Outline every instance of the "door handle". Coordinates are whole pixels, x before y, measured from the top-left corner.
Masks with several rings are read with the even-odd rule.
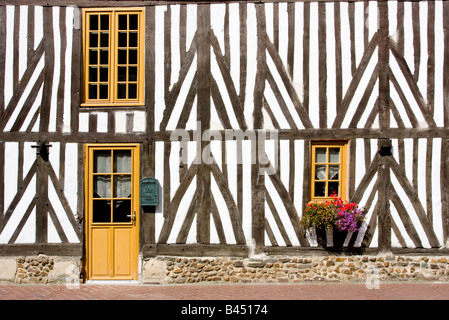
[[[136,225],[136,211],[133,212],[135,213],[131,215],[127,215],[127,217],[130,217],[132,221],[134,226]]]

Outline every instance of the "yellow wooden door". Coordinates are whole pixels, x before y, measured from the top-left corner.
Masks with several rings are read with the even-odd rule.
[[[137,280],[138,275],[139,195],[139,145],[133,144],[104,145],[100,144],[90,144],[85,146],[85,187],[86,209],[86,259],[87,279],[92,280],[104,280],[108,279],[125,280]]]

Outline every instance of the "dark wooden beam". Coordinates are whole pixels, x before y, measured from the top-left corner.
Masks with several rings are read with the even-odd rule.
[[[46,7],[43,11],[44,26],[44,30],[45,37],[43,38],[45,51],[44,56],[45,60],[44,77],[44,81],[42,99],[40,110],[40,117],[39,132],[45,132],[49,131],[49,126],[51,106],[52,95],[53,85],[53,80],[55,61],[54,40],[53,23],[53,19],[52,8]]]
[[[283,129],[278,131],[278,138],[281,140],[311,140],[315,139],[320,140],[332,138],[333,139],[374,139],[437,138],[449,139],[449,128],[387,128],[383,129],[371,128],[320,129],[300,129],[296,130],[288,129]],[[88,132],[66,133],[47,132],[43,133],[37,132],[0,132],[0,141],[7,142],[24,142],[44,140],[52,142],[81,143],[140,143],[147,141],[170,141],[170,137],[173,131],[150,131],[146,133],[119,133],[113,134],[104,132]],[[226,141],[225,130],[211,130],[211,135],[220,135]],[[189,140],[194,142],[194,130],[187,130],[191,139]],[[252,135],[253,130],[248,130],[243,132]],[[268,134],[266,140],[270,139]]]
[[[210,129],[211,107],[210,101],[211,93],[211,44],[210,35],[211,27],[210,6],[204,5],[199,5],[197,15],[197,33],[198,37],[197,60],[197,119],[200,123],[200,133],[204,139],[204,133]],[[201,149],[198,151],[202,153],[197,155],[202,162],[197,167],[197,193],[198,197],[197,206],[197,239],[198,243],[206,244],[210,242],[210,225],[211,203],[211,193],[210,189],[211,183],[211,176],[209,164],[205,163],[205,159],[203,153],[208,150],[209,141],[200,141]]]
[[[37,154],[36,183],[36,243],[46,243],[48,239],[48,214],[49,210],[48,187],[48,182],[49,178],[48,169],[49,164],[48,161],[48,154]],[[45,148],[39,148],[42,149],[47,149]]]
[[[217,244],[159,244],[154,248],[147,248],[147,252],[150,253],[156,251],[156,255],[173,256],[222,256],[243,257],[247,257],[249,253],[248,247],[245,245]]]
[[[36,256],[40,254],[44,254],[50,256],[76,256],[81,258],[83,254],[83,244],[79,243],[79,244],[66,243],[64,244],[45,244],[37,243],[35,244],[14,244],[0,245],[0,256]]]
[[[289,3],[298,2],[304,2],[308,4],[309,0],[197,0],[122,0],[109,1],[99,0],[76,0],[68,2],[67,0],[3,0],[4,5],[25,5],[48,6],[66,6],[89,7],[125,7],[148,6],[162,5],[185,4],[200,4],[227,3],[278,3],[285,2]],[[347,0],[315,0],[314,2],[324,3],[329,2],[347,2]],[[351,2],[363,2],[366,0],[351,0]],[[420,0],[411,0],[411,2],[416,2]],[[385,2],[388,0],[380,0],[380,2]],[[402,2],[406,0],[398,0]]]
[[[265,9],[263,5],[256,5],[257,29],[257,70],[254,91],[254,96],[253,127],[256,129],[263,128],[263,118],[262,111],[264,100],[263,94],[265,89],[265,85],[267,69],[266,62],[266,45],[268,41],[266,32]],[[265,222],[265,196],[264,192],[265,188],[264,174],[260,174],[261,165],[257,156],[255,162],[251,166],[251,175],[252,219],[252,238],[254,242],[254,253],[261,253],[261,249],[264,244]],[[257,154],[258,143],[254,140],[251,146],[253,154]]]

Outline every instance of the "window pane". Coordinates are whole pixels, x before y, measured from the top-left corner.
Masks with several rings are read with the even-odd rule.
[[[98,68],[96,67],[89,67],[89,82],[97,82],[98,80]]]
[[[127,50],[118,50],[118,64],[127,64]]]
[[[126,84],[118,84],[117,87],[117,98],[120,99],[126,99]]]
[[[107,50],[101,50],[100,53],[100,64],[108,64],[109,62],[109,51]]]
[[[98,33],[90,33],[90,35],[89,46],[94,48],[97,47],[98,47]]]
[[[318,180],[326,180],[326,166],[320,165],[316,165],[315,168],[315,179]]]
[[[137,47],[138,45],[138,33],[136,32],[130,32],[129,35],[129,47]]]
[[[128,68],[124,67],[118,67],[117,71],[118,75],[118,81],[126,81],[126,69]]]
[[[137,84],[132,84],[132,83],[128,85],[128,98],[131,99],[136,99],[137,97]]]
[[[113,203],[113,222],[131,222],[131,217],[128,217],[128,215],[131,215],[131,200],[114,200]]]
[[[94,200],[93,203],[93,222],[100,223],[107,223],[111,222],[111,201],[109,200]]]
[[[109,33],[101,33],[100,38],[100,46],[104,48],[105,47],[109,47]]]
[[[98,16],[96,15],[90,15],[89,19],[90,21],[90,30],[98,30]]]
[[[138,28],[138,15],[136,14],[132,14],[130,15],[129,16],[129,30],[137,30]]]
[[[91,85],[89,85],[89,90],[88,88],[89,94],[88,92],[89,99],[97,99],[97,85],[95,84]]]
[[[94,185],[93,196],[95,198],[110,198],[111,196],[111,176],[109,175],[102,175],[100,176],[94,176],[94,182],[93,180]]]
[[[316,163],[326,163],[326,148],[316,148],[315,151],[316,155],[315,160]]]
[[[130,198],[131,196],[131,176],[129,175],[118,175],[120,176],[115,175],[114,178],[114,198]]]
[[[127,32],[119,32],[118,35],[118,46],[121,47],[128,47]]]
[[[128,81],[137,81],[137,67],[129,67],[128,70]]]
[[[137,59],[138,53],[137,55],[137,50],[129,50],[129,64],[137,64]]]
[[[107,150],[98,150],[94,152],[94,173],[111,173],[111,151]]]
[[[329,148],[329,163],[340,163],[340,148]]]
[[[98,64],[98,51],[96,50],[89,50],[89,64]]]
[[[100,81],[103,82],[107,82],[108,80],[108,67],[100,67]]]
[[[100,84],[100,99],[108,99],[108,85],[106,84]]]
[[[328,180],[339,180],[339,168],[341,168],[337,165],[330,165],[329,168],[329,175]]]
[[[329,182],[328,185],[328,194],[327,196],[335,195],[339,195],[339,182]]]
[[[325,195],[325,190],[326,182],[315,182],[315,196],[318,197],[324,197]]]
[[[131,173],[131,150],[117,150],[115,151],[114,152],[114,173]]]
[[[102,15],[100,19],[101,21],[101,30],[109,30],[109,16],[107,15]]]
[[[118,16],[119,18],[119,26],[118,24],[119,30],[126,30],[128,29],[127,24],[127,15],[122,14]]]

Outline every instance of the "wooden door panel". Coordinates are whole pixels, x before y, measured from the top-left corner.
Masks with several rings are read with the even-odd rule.
[[[114,228],[114,271],[115,277],[132,278],[133,272],[133,243],[132,228]]]
[[[110,249],[109,249],[111,245],[110,232],[109,228],[93,228],[91,232],[91,254],[90,258],[91,262],[91,271],[92,279],[97,278],[108,278],[110,275]]]

